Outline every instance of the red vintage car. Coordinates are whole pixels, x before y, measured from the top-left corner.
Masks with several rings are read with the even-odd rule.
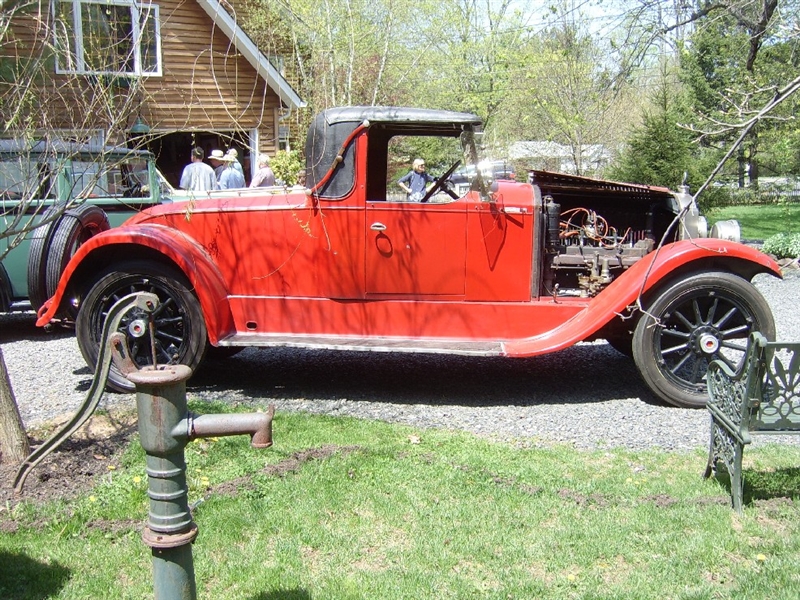
[[[341,107],[316,115],[307,137],[307,188],[228,191],[199,200],[153,207],[84,243],[67,267],[55,293],[40,313],[39,325],[74,316],[79,346],[89,366],[95,365],[105,315],[115,300],[137,289],[155,292],[163,301],[154,323],[158,362],[178,361],[198,370],[207,351],[223,353],[250,346],[287,346],[364,351],[443,353],[490,356],[527,357],[557,351],[581,341],[602,338],[634,359],[643,379],[658,397],[677,406],[702,406],[706,400],[705,372],[709,361],[720,357],[734,367],[741,360],[748,334],[755,329],[774,339],[774,323],[769,306],[750,281],[759,272],[780,276],[779,266],[765,254],[732,240],[706,236],[706,224],[688,191],[609,182],[532,170],[526,182],[485,179],[480,167],[465,169],[475,177],[461,196],[448,183],[448,176],[459,167],[478,164],[480,119],[473,114],[395,107]],[[410,202],[397,183],[419,148],[431,148],[441,164],[427,164],[439,176],[419,201]],[[148,327],[137,327],[143,315],[129,314],[123,326],[139,365],[153,361]],[[133,387],[119,372],[112,371],[110,387],[124,391]],[[713,227],[712,234],[735,238],[736,224],[726,223]]]

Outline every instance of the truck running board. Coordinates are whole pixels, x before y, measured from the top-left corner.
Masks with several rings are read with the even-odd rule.
[[[219,341],[219,346],[293,347],[297,348],[339,350],[414,353],[453,354],[479,356],[505,356],[502,342],[494,341],[436,340],[424,340],[404,338],[380,337],[367,338],[346,336],[315,336],[248,334],[237,334]]]

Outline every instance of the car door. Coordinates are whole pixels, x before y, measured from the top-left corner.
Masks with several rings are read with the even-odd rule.
[[[463,297],[465,290],[466,246],[466,205],[460,201],[444,203],[421,203],[376,201],[367,203],[365,224],[366,230],[365,258],[366,270],[366,296],[436,296]]]

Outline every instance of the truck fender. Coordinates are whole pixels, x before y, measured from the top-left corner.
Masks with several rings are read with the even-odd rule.
[[[125,246],[137,246],[150,249],[178,267],[187,278],[199,300],[206,322],[210,342],[216,345],[220,334],[224,336],[234,331],[234,321],[228,302],[227,288],[220,273],[204,248],[180,232],[160,224],[138,224],[134,227],[120,226],[95,235],[81,246],[67,265],[58,283],[55,293],[39,311],[37,326],[45,326],[58,315],[68,289],[74,284],[79,284],[93,274],[89,266]],[[123,250],[128,255],[131,250]]]
[[[624,314],[630,306],[635,305],[640,295],[691,269],[693,264],[713,262],[715,270],[731,272],[749,279],[760,273],[768,273],[782,279],[780,267],[776,261],[760,251],[739,243],[718,239],[707,238],[682,241],[666,245],[649,254],[615,279],[612,283],[588,303],[586,308],[558,327],[536,337],[503,342],[503,354],[510,356],[532,356],[561,350],[588,338],[615,317]]]

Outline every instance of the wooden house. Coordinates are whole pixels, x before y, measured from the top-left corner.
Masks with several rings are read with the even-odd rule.
[[[12,137],[24,130],[25,134],[144,146],[156,153],[158,166],[174,185],[195,144],[206,150],[236,148],[248,176],[256,169],[250,157],[262,151],[270,155],[287,146],[287,139],[282,139],[282,119],[306,104],[238,24],[233,6],[216,0],[157,0],[140,3],[133,0],[39,0],[19,7],[11,21],[12,26],[0,42],[0,110],[3,122],[12,124],[0,136]]]

